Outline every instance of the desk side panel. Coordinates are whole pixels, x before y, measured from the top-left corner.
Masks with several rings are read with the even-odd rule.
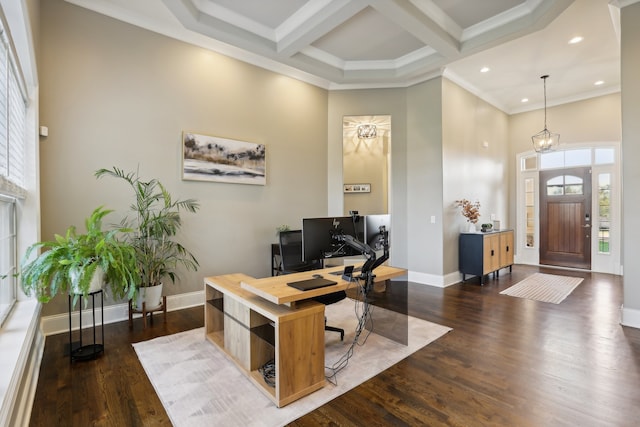
[[[279,386],[277,399],[280,407],[324,386],[325,381],[324,366],[324,312],[315,311],[304,317],[291,321],[281,322],[278,326],[278,336],[279,344],[276,356],[277,360],[276,369]]]

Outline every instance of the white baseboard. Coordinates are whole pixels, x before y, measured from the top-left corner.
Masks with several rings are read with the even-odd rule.
[[[443,288],[451,285],[460,281],[460,274],[457,272],[448,274],[444,276],[417,272],[413,271],[409,271],[408,276],[409,281],[421,284]]]
[[[167,296],[167,311],[172,311],[202,305],[204,304],[204,291],[197,291],[195,292]],[[43,317],[41,318],[41,330],[45,336],[67,332],[69,331],[69,315],[67,313]],[[107,324],[128,320],[128,302],[121,304],[109,305],[104,307],[104,323]],[[92,312],[90,307],[82,310],[82,319],[83,327],[92,324]],[[77,307],[71,314],[71,329],[76,331],[79,327],[79,311]],[[134,317],[141,317],[141,314],[134,314]],[[97,311],[96,316],[100,316]]]
[[[620,323],[624,326],[632,327],[640,329],[640,310],[635,309],[625,308],[622,305],[621,310],[621,321]]]

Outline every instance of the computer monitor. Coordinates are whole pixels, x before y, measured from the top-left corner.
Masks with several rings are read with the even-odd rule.
[[[383,250],[383,236],[381,233],[381,227],[384,227],[383,232],[387,232],[386,238],[388,243],[388,234],[390,230],[390,214],[378,214],[376,215],[369,215],[365,216],[365,243],[369,245],[374,251],[379,251]]]
[[[364,233],[364,222],[362,217],[354,216],[344,217],[303,218],[302,232],[303,238],[303,260],[307,262],[315,260],[321,260],[327,258],[360,255],[352,248],[345,244],[344,240],[340,236],[351,235],[357,239],[361,239]]]

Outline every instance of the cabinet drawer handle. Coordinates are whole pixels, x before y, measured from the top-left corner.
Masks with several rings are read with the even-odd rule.
[[[506,252],[509,252],[509,246],[506,246]]]
[[[494,256],[494,251],[492,248],[491,252],[491,256]]]

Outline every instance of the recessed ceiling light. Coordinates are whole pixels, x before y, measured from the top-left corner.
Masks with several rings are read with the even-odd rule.
[[[491,68],[486,67],[482,67],[480,70],[480,72],[485,73],[491,70],[489,69]]]
[[[596,85],[596,86],[604,84],[604,81],[600,80],[597,81],[593,84]]]
[[[529,101],[529,100],[528,98],[524,98],[520,101],[523,103],[525,103]]]
[[[581,36],[575,36],[569,40],[569,44],[576,44],[581,42],[582,40],[583,42],[583,37]]]

